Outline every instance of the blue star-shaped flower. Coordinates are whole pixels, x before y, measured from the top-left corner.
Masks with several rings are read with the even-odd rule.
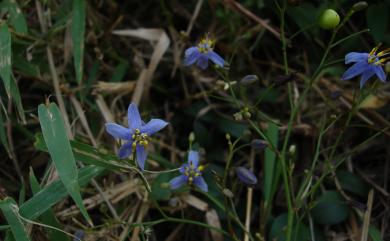
[[[351,52],[345,56],[345,64],[355,63],[343,74],[341,80],[348,80],[356,76],[361,75],[360,84],[360,88],[362,88],[368,79],[369,79],[375,75],[383,82],[387,81],[386,80],[386,75],[383,69],[383,65],[389,58],[382,58],[387,55],[390,49],[376,53],[379,46],[373,49],[370,53],[365,53]]]
[[[203,38],[202,38],[198,44],[199,45],[188,48],[185,52],[184,66],[188,66],[194,64],[196,61],[196,63],[200,68],[205,69],[208,67],[208,60],[210,60],[215,64],[221,67],[223,67],[225,63],[224,59],[219,55],[215,52],[213,50],[215,42],[216,41],[212,40],[207,36]]]
[[[188,163],[183,164],[179,170],[181,174],[181,175],[172,179],[169,183],[172,190],[178,189],[182,186],[187,183],[190,185],[194,185],[203,191],[206,192],[208,191],[208,186],[203,177],[202,176],[202,172],[204,168],[204,167],[199,165],[199,156],[198,152],[194,151],[190,151],[188,155]]]
[[[128,141],[122,145],[119,150],[118,153],[119,158],[123,159],[128,157],[128,156],[136,154],[136,160],[141,170],[144,170],[144,167],[147,156],[146,146],[148,145],[149,141],[149,137],[160,130],[164,128],[168,123],[160,119],[151,119],[146,125],[141,119],[140,114],[136,105],[132,103],[128,108],[128,120],[129,128],[124,127],[120,125],[113,123],[106,123],[105,126],[107,132],[115,138],[116,138]]]

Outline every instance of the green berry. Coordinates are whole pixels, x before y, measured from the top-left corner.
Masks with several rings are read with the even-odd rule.
[[[340,18],[337,12],[332,9],[326,9],[321,15],[318,22],[319,26],[324,29],[329,30],[333,29],[338,26],[340,22]]]

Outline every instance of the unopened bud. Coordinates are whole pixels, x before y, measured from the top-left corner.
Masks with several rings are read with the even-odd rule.
[[[257,183],[257,179],[253,172],[248,169],[244,167],[239,167],[236,169],[236,173],[238,177],[244,184],[249,185],[253,185]]]
[[[240,83],[240,85],[244,86],[248,86],[252,84],[253,84],[259,80],[259,79],[257,75],[245,75],[247,76],[243,77],[239,83]]]
[[[228,141],[229,140],[231,139],[230,134],[226,133],[225,137]]]
[[[361,1],[356,3],[352,6],[352,10],[356,11],[360,11],[363,10],[368,7],[368,3],[365,1]]]
[[[296,145],[292,145],[289,147],[289,151],[290,155],[294,155],[296,151]]]
[[[189,135],[188,139],[190,140],[188,141],[192,143],[195,139],[195,135],[194,132],[191,132]]]
[[[321,15],[318,21],[319,26],[324,29],[329,30],[336,28],[339,24],[340,22],[340,18],[338,14],[335,10],[331,9],[326,9]]]
[[[224,195],[230,198],[233,198],[234,196],[234,195],[231,190],[230,190],[226,188],[224,188],[222,192],[223,192]]]
[[[242,112],[238,112],[234,114],[233,115],[233,116],[236,121],[240,121],[244,119],[243,118]]]
[[[268,145],[269,144],[265,141],[260,139],[254,139],[253,141],[252,139],[251,146],[252,148],[256,150],[264,150]]]

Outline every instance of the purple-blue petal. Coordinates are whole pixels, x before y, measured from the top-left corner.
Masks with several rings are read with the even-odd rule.
[[[136,148],[136,160],[138,164],[138,165],[142,171],[144,170],[145,162],[147,158],[147,152],[144,147],[145,146],[139,145],[137,145]]]
[[[184,175],[179,175],[181,176],[178,176],[170,180],[169,185],[170,183],[170,188],[173,190],[177,189],[181,187],[187,183],[188,179],[188,177]]]
[[[364,61],[362,60],[367,61],[368,59],[369,54],[367,53],[351,52],[352,53],[348,53],[345,57],[345,64],[347,64],[355,62]]]
[[[106,124],[105,123],[106,131],[112,136],[119,139],[127,140],[131,139],[131,133],[130,129],[124,127],[115,123],[107,123]]]
[[[199,176],[194,178],[193,183],[196,187],[205,192],[208,192],[208,186],[203,177],[201,176]]]
[[[347,80],[352,78],[358,75],[359,75],[367,70],[369,66],[368,62],[364,61],[360,61],[351,66],[343,75],[341,79],[343,80]]]
[[[195,168],[197,168],[199,164],[199,153],[196,151],[191,151],[193,150],[189,151],[188,158],[188,163],[192,163]]]
[[[142,122],[139,111],[138,112],[138,107],[133,103],[131,103],[128,108],[128,119],[129,127],[131,130],[138,129],[142,126]]]
[[[361,76],[360,83],[360,88],[364,88],[363,87],[367,81],[367,80],[373,76],[374,76],[375,72],[374,72],[373,68],[369,68],[368,70],[364,72]]]
[[[118,151],[118,155],[120,159],[124,159],[130,156],[132,152],[132,141],[129,141],[127,142],[121,146],[119,150]]]
[[[203,54],[201,54],[197,61],[197,65],[202,69],[206,69],[208,66],[208,59],[207,55]]]
[[[170,123],[163,121],[165,120],[157,119],[151,119],[148,123],[141,127],[140,131],[142,132],[140,133],[145,133],[149,135],[149,136],[157,132],[167,126]]]
[[[253,185],[257,183],[257,179],[253,172],[246,168],[242,167],[238,167],[236,170],[236,173],[239,179],[244,183],[248,185]]]
[[[386,78],[386,75],[381,65],[375,65],[374,67],[373,65],[373,69],[378,78],[383,82],[385,82]]]
[[[217,65],[221,67],[223,67],[225,62],[224,59],[215,52],[211,50],[207,54],[209,59]]]
[[[184,64],[186,66],[194,64],[198,59],[201,55],[197,47],[190,47],[185,51],[185,55]]]
[[[184,174],[186,170],[185,169],[190,166],[186,163],[184,163],[184,165],[183,163],[179,169],[179,172],[183,174]]]

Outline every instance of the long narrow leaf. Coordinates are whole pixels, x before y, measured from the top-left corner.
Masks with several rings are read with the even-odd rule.
[[[47,211],[43,213],[40,219],[44,224],[62,230],[63,228],[56,218],[54,213],[52,209],[48,209]],[[57,230],[48,228],[46,231],[48,236],[49,240],[64,241],[69,241],[69,239],[67,235]],[[34,195],[40,191],[41,191],[41,188],[37,179],[34,174],[34,173],[31,168],[29,177],[31,189]]]
[[[0,202],[0,208],[2,211],[8,223],[9,224],[15,240],[20,241],[30,241],[29,237],[22,221],[18,214],[17,205],[15,201],[11,198],[8,197],[1,201]]]
[[[89,223],[92,222],[83,203],[78,182],[78,173],[76,163],[65,128],[63,120],[58,108],[53,102],[47,106],[41,104],[38,108],[38,113],[42,131],[46,144],[55,166],[60,178],[67,190],[69,194],[75,202],[78,207],[85,218]]]
[[[10,99],[11,96],[11,35],[9,31],[9,29],[6,23],[4,22],[0,22],[0,75],[3,81],[7,94]]]
[[[269,148],[268,147],[265,151],[264,175],[264,200],[266,204],[270,204],[269,203],[272,197],[272,188],[274,180],[275,168],[275,162],[276,156],[274,152],[274,151]],[[266,134],[268,137],[271,145],[275,147],[277,147],[278,139],[278,126],[273,123],[269,122],[268,124],[268,128]]]
[[[85,21],[86,9],[86,0],[73,0],[73,10],[71,31],[72,35],[73,52],[74,62],[76,77],[77,82],[80,83],[82,79],[83,71],[83,67],[84,45]]]
[[[67,190],[64,185],[60,180],[58,180],[53,182],[34,195],[33,197],[28,200],[22,205],[20,207],[20,214],[25,218],[30,219],[34,219],[38,217],[48,210],[54,205],[68,196]],[[78,182],[80,186],[84,186],[89,183],[92,178],[94,178],[103,172],[104,170],[103,168],[94,166],[87,166],[80,169]]]

